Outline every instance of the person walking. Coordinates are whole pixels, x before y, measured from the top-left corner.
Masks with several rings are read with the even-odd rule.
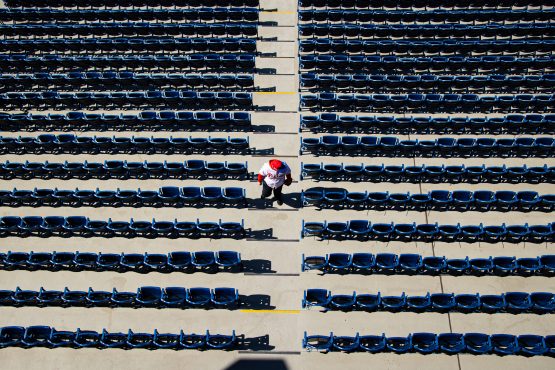
[[[263,186],[261,195],[261,199],[265,199],[271,195],[273,190],[275,201],[276,199],[278,205],[283,205],[282,192],[282,188],[284,184],[288,186],[292,183],[291,170],[289,166],[284,162],[276,159],[273,159],[263,165],[258,174],[258,183]]]

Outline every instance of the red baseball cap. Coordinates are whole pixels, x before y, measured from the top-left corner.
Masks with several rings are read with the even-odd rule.
[[[276,159],[273,159],[269,161],[269,164],[272,169],[276,170],[282,167],[282,162]]]

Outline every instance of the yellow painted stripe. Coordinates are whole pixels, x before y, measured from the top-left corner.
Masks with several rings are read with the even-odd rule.
[[[243,309],[239,311],[245,313],[264,313],[283,314],[299,314],[301,310],[265,310],[247,309]]]
[[[275,91],[277,92],[271,91],[262,91],[260,92],[255,92],[255,94],[270,95],[292,95],[296,94],[296,92],[282,91]]]

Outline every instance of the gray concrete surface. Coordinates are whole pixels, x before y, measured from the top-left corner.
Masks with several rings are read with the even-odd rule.
[[[553,184],[416,184],[332,183],[303,180],[286,189],[286,204],[265,209],[167,208],[0,208],[0,215],[84,215],[94,219],[127,219],[234,220],[245,219],[246,226],[255,230],[272,229],[273,240],[152,239],[12,238],[0,239],[0,251],[71,251],[164,253],[175,250],[238,250],[244,259],[269,261],[272,273],[264,274],[204,273],[184,274],[92,272],[0,271],[0,289],[38,289],[42,286],[48,289],[101,289],[135,290],[141,285],[177,286],[236,287],[241,294],[269,294],[271,308],[258,312],[252,311],[102,308],[22,308],[0,307],[0,326],[45,324],[61,329],[121,330],[179,332],[229,332],[233,330],[248,337],[269,336],[269,350],[244,352],[190,351],[31,349],[8,348],[0,350],[0,360],[4,369],[179,369],[223,370],[235,368],[248,369],[338,369],[480,369],[554,369],[555,360],[547,357],[537,358],[485,356],[407,355],[378,354],[308,353],[301,349],[302,333],[371,334],[405,335],[411,332],[466,332],[555,334],[555,319],[550,315],[402,313],[322,312],[316,309],[300,311],[303,289],[319,287],[340,293],[381,291],[388,294],[438,292],[500,293],[507,291],[555,291],[555,279],[542,277],[400,276],[321,275],[316,272],[301,272],[301,255],[322,255],[333,252],[409,252],[450,257],[512,255],[523,257],[553,253],[553,244],[423,243],[332,241],[299,238],[302,221],[368,219],[374,222],[511,223],[544,223],[554,221],[551,214],[541,213],[373,211],[298,209],[298,192],[314,186],[335,186],[355,190],[402,192],[421,192],[436,189],[477,189],[536,190],[541,193],[554,193]],[[253,112],[253,124],[275,126],[273,133],[205,133],[171,132],[172,136],[249,136],[252,148],[273,150],[273,156],[190,156],[207,160],[248,161],[249,171],[256,172],[264,162],[274,156],[287,161],[293,170],[294,179],[299,180],[300,162],[415,164],[555,164],[553,158],[536,159],[464,158],[368,158],[299,156],[298,69],[296,45],[296,0],[261,0],[263,9],[277,9],[277,12],[262,12],[261,21],[277,22],[277,27],[260,26],[260,35],[277,41],[259,41],[259,51],[277,54],[277,58],[263,57],[256,61],[258,68],[276,68],[276,75],[260,75],[254,78],[258,87],[276,87],[276,93],[255,93],[255,104],[276,106],[276,112]],[[123,189],[156,189],[161,186],[213,185],[245,187],[249,198],[258,198],[260,188],[255,181],[180,180],[38,180],[0,181],[0,189],[31,189],[35,187]],[[168,161],[186,160],[187,156],[165,155],[3,155],[1,161],[65,161],[103,161],[109,159]],[[170,136],[164,132],[86,132],[78,135],[119,136]],[[35,135],[39,133],[1,133],[6,136]],[[319,136],[302,132],[302,136]]]

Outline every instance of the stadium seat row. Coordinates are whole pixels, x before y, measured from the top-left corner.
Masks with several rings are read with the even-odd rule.
[[[525,137],[497,139],[489,137],[480,137],[476,138],[468,137],[460,138],[446,137],[442,136],[436,139],[430,140],[415,139],[411,140],[404,140],[398,137],[390,136],[347,136],[326,135],[319,137],[300,137],[300,154],[307,152],[315,155],[348,156],[360,155],[364,156],[411,157],[417,156],[426,157],[537,157],[550,156],[555,148],[555,139],[551,137]]]
[[[132,162],[116,160],[110,160],[103,163],[86,161],[82,162],[30,162],[20,163],[8,161],[0,164],[0,177],[4,179],[20,178],[24,179],[41,178],[56,178],[67,179],[71,178],[88,179],[130,179],[142,179],[155,178],[159,179],[170,178],[228,178],[245,179],[248,175],[247,163],[209,162],[201,160],[187,160],[183,162]]]
[[[131,190],[127,189],[121,190],[83,190],[79,189],[71,190],[48,189],[48,188],[29,190],[19,190],[15,188],[11,191],[7,190],[0,190],[0,206],[16,207],[23,206],[39,207],[44,206],[61,207],[65,206],[74,207],[90,206],[99,207],[119,207],[123,206],[142,207],[202,207],[206,206],[219,207],[229,207],[246,206],[245,189],[237,187],[218,187],[214,186],[200,187],[195,186],[185,187],[165,186],[155,190]]]
[[[69,290],[66,286],[63,291],[53,290],[46,290],[41,287],[40,291],[26,290],[17,287],[15,291],[7,290],[0,290],[0,306],[63,306],[67,307],[78,306],[96,307],[100,306],[123,307],[166,307],[189,308],[199,307],[208,308],[234,308],[240,304],[238,290],[233,288],[216,288],[212,289],[200,287],[191,288],[177,287],[168,287],[164,288],[152,286],[144,286],[138,288],[136,292],[119,291],[115,288],[111,291],[96,291],[89,287],[88,291]]]
[[[157,8],[131,9],[64,9],[42,8],[24,8],[20,9],[8,8],[0,9],[0,21],[7,22],[11,21],[18,22],[56,21],[61,22],[76,21],[172,21],[207,22],[211,21],[230,22],[257,22],[259,18],[259,8],[230,8],[220,7],[218,8],[196,8],[186,9],[182,8],[164,9]],[[525,11],[522,17],[514,20],[548,20],[542,18],[543,12],[537,15],[531,11]],[[546,17],[550,14],[546,9]]]
[[[361,8],[397,8],[407,8],[411,9],[420,8],[432,9],[439,8],[449,8],[453,7],[462,8],[470,8],[483,7],[487,8],[494,7],[506,8],[531,6],[531,7],[547,5],[551,7],[551,3],[547,0],[470,0],[447,0],[439,4],[431,0],[407,0],[403,1],[397,0],[388,0],[384,1],[378,0],[299,0],[299,7],[309,7],[329,9],[330,8],[339,8],[344,9],[355,8],[358,10]],[[13,0],[9,0],[8,5]],[[26,1],[24,0],[16,0],[19,1]]]
[[[415,73],[422,72],[437,73],[441,72],[479,74],[513,73],[517,74],[525,73],[554,71],[553,64],[555,57],[551,56],[530,56],[522,57],[507,55],[498,56],[494,55],[488,56],[441,56],[407,57],[371,55],[324,54],[320,55],[299,55],[300,70],[336,71],[342,73],[347,71],[360,72],[368,72],[373,74],[400,73]],[[0,58],[0,67],[4,63]]]
[[[106,220],[91,220],[87,217],[81,216],[70,216],[66,217],[60,216],[29,216],[23,217],[13,216],[0,217],[0,237],[16,236],[21,237],[33,236],[48,237],[55,236],[70,237],[74,236],[89,237],[122,237],[131,238],[135,237],[158,238],[173,238],[180,237],[197,238],[202,237],[209,238],[244,238],[246,233],[243,220],[239,222],[219,222],[184,221],[158,221],[154,219],[150,221],[137,221],[132,218],[128,221],[114,221],[110,218]]]
[[[157,153],[172,154],[183,154],[202,153],[209,154],[244,153],[249,151],[249,138],[213,137],[181,137],[177,138],[171,137],[124,137],[76,136],[72,134],[42,134],[35,137],[6,137],[0,136],[0,154],[40,154],[44,153],[59,154],[71,154],[128,153],[140,153],[153,154]]]
[[[322,24],[316,23],[299,25],[299,37],[340,37],[352,39],[393,38],[403,37],[408,38],[430,37],[437,38],[450,38],[455,37],[460,38],[471,37],[478,38],[485,37],[522,36],[533,37],[554,36],[555,26],[549,23],[519,23],[505,25],[496,23],[489,23],[485,25],[445,24],[368,24],[361,25],[348,23],[334,24]],[[7,24],[4,29],[0,27],[0,32],[9,35],[17,34],[15,29],[11,30]],[[35,33],[32,28],[21,33],[22,35]],[[230,34],[230,36],[238,36],[238,34]],[[63,34],[63,29],[58,32]]]
[[[75,36],[91,36],[126,37],[173,36],[206,37],[240,37],[249,38],[258,36],[257,24],[193,23],[161,23],[139,22],[100,22],[102,23],[70,24],[37,23],[17,24],[0,24],[0,35],[10,37],[16,36],[19,40],[29,36],[48,36],[47,39],[52,39],[56,37]],[[527,32],[523,29],[524,35],[544,35],[541,31],[531,30]]]
[[[328,335],[308,335],[305,331],[302,347],[309,351],[314,350],[323,352],[334,351],[350,352],[359,351],[373,353],[390,352],[400,354],[413,352],[423,354],[438,353],[451,354],[467,353],[477,355],[491,354],[532,356],[539,355],[555,355],[555,335],[544,336],[529,334],[525,335],[469,333],[464,334],[456,333],[416,333],[410,334],[406,337],[397,337],[381,335],[359,335],[358,333],[354,336],[336,336],[332,333]]]
[[[192,8],[216,7],[259,7],[259,0],[188,0],[185,4],[180,0],[157,0],[153,1],[141,0],[102,0],[95,4],[95,7],[110,8],[116,8],[121,11],[120,7],[174,7],[178,7],[180,11]],[[5,5],[10,8],[25,7],[52,7],[56,8],[63,7],[73,8],[77,7],[82,8],[86,8],[90,7],[90,3],[77,1],[63,0],[55,0],[51,1],[43,0],[7,0]],[[132,9],[135,11],[138,9]]]
[[[0,94],[0,105],[8,109],[30,108],[43,109],[76,109],[110,107],[116,107],[121,108],[122,106],[135,107],[149,106],[147,107],[159,106],[164,108],[217,109],[237,110],[242,109],[257,109],[253,104],[253,98],[252,93],[244,92],[221,92],[169,90],[149,90],[151,91],[111,92],[59,92],[55,91],[35,92],[10,92]],[[542,102],[544,106],[547,102]]]
[[[173,131],[220,130],[231,131],[247,129],[251,126],[251,114],[247,112],[203,111],[144,111],[137,113],[91,113],[76,111],[65,113],[49,113],[45,114],[37,113],[0,113],[0,131],[103,131],[107,130],[120,131],[133,130],[137,131],[166,130]],[[546,124],[545,120],[541,120],[542,125]]]
[[[352,75],[338,74],[328,74],[300,73],[300,89],[311,91],[328,91],[332,90],[366,92],[390,91],[394,92],[409,91],[428,91],[443,92],[448,91],[505,92],[509,93],[520,92],[533,92],[547,90],[552,90],[555,85],[555,74],[529,75],[435,75],[404,75],[356,74]],[[8,77],[6,82],[15,87],[21,86],[18,78]],[[0,84],[4,77],[0,75]],[[28,83],[34,82],[32,78]],[[5,84],[4,89],[9,87]]]
[[[457,276],[465,274],[470,275],[495,275],[499,276],[516,275],[528,276],[532,275],[545,276],[552,276],[555,272],[555,255],[544,255],[536,257],[527,257],[517,258],[513,256],[500,256],[485,258],[447,258],[443,256],[423,256],[418,254],[406,253],[397,255],[390,253],[355,253],[351,254],[341,253],[331,253],[324,256],[302,256],[302,271],[311,270],[319,270],[325,273],[355,273],[378,274],[415,274],[430,275],[445,274]]]
[[[504,212],[513,211],[544,211],[549,212],[555,209],[555,194],[547,194],[541,195],[534,191],[514,191],[500,190],[496,191],[484,190],[471,191],[467,190],[433,190],[426,193],[412,193],[408,192],[402,193],[378,192],[352,192],[345,189],[312,188],[301,192],[301,201],[303,206],[313,206],[324,208],[382,209],[441,210],[474,211],[500,211]],[[1,190],[0,192],[0,202],[2,201]]]
[[[157,51],[177,51],[181,54],[195,52],[227,53],[256,52],[256,40],[244,38],[140,38],[129,38],[121,37],[119,38],[72,38],[44,39],[10,40],[4,39],[0,40],[0,52],[17,53],[38,52],[90,52],[94,51],[111,52],[120,52],[127,51],[131,52],[150,53]]]
[[[4,270],[43,270],[58,271],[62,270],[77,271],[87,270],[92,271],[109,271],[124,272],[131,271],[145,273],[153,271],[162,272],[186,272],[190,273],[203,271],[212,272],[227,271],[231,272],[241,271],[243,267],[240,253],[233,251],[199,251],[195,252],[179,251],[170,252],[166,254],[152,253],[121,253],[67,252],[15,252],[9,251],[5,253],[0,253],[0,268]]]
[[[476,224],[470,225],[430,223],[426,224],[406,223],[372,223],[366,220],[352,220],[345,222],[306,222],[303,219],[301,237],[307,237],[314,236],[323,239],[331,239],[340,240],[344,239],[365,240],[371,239],[380,240],[427,241],[442,241],[447,242],[460,241],[472,243],[479,242],[497,243],[502,242],[516,243],[525,241],[539,243],[555,240],[555,223],[550,223],[534,225],[520,224],[507,225],[504,223],[500,225],[490,225]],[[0,223],[0,232],[2,227]]]
[[[254,76],[245,74],[215,74],[155,73],[117,72],[70,72],[68,73],[52,73],[18,74],[14,75],[6,74],[0,74],[0,91],[25,91],[35,88],[46,89],[50,88],[63,89],[78,89],[85,86],[91,89],[107,89],[122,90],[164,88],[189,88],[207,90],[227,90],[238,89],[245,91],[254,89]]]
[[[551,133],[555,128],[555,115],[551,114],[544,115],[540,114],[511,114],[499,117],[472,116],[462,117],[458,116],[436,117],[415,117],[409,116],[405,117],[354,115],[339,115],[335,113],[323,113],[316,115],[301,115],[300,132],[304,130],[315,132],[344,132],[407,133],[487,133],[491,134],[510,133],[518,134],[523,133]],[[0,114],[0,128],[4,125],[5,120]]]
[[[137,348],[160,349],[214,349],[227,350],[234,349],[239,341],[234,330],[231,335],[211,334],[207,329],[206,334],[186,334],[181,330],[179,334],[167,333],[159,333],[156,328],[153,333],[136,333],[129,329],[127,333],[117,332],[109,332],[104,328],[101,333],[91,330],[63,331],[57,330],[48,326],[31,326],[27,327],[13,326],[0,327],[0,348],[11,347],[22,347],[26,348],[39,347],[56,348],[61,347],[84,348],[97,348],[101,349],[118,348],[133,349]]]
[[[523,292],[510,292],[492,295],[479,294],[429,293],[422,295],[406,295],[403,291],[402,295],[386,295],[379,292],[375,294],[361,294],[354,292],[350,294],[333,294],[327,289],[309,289],[304,291],[304,295],[302,303],[302,308],[309,308],[315,306],[322,307],[328,310],[334,310],[349,311],[353,310],[374,311],[386,311],[419,312],[425,311],[436,312],[475,312],[498,313],[508,312],[516,314],[523,313],[555,313],[555,297],[554,293],[540,292],[527,293]]]
[[[555,9],[549,8],[545,9],[485,9],[477,10],[473,9],[429,10],[418,10],[414,11],[402,10],[384,10],[344,9],[322,10],[318,9],[314,10],[302,9],[298,11],[300,22],[342,22],[363,23],[400,22],[404,23],[417,22],[457,23],[466,22],[508,22],[551,21],[555,16]],[[7,20],[16,19],[16,9],[9,9],[14,13],[6,12],[11,15]],[[0,11],[0,21],[3,15]]]
[[[385,40],[349,40],[320,38],[322,39],[308,39],[299,41],[299,53],[345,53],[362,54],[373,53],[403,55],[428,55],[443,53],[465,54],[470,53],[523,53],[537,55],[548,54],[554,49],[555,39],[549,38],[542,39],[534,38],[522,38],[517,40],[495,39],[482,40],[464,39],[452,39],[440,40],[428,39],[428,41],[422,39],[416,40],[407,39]],[[27,50],[28,44],[15,44],[11,42],[16,40],[5,40],[0,43],[0,50],[12,51],[21,50]],[[42,43],[38,45],[30,44],[40,49]],[[49,44],[45,42],[45,47],[50,48]]]
[[[407,111],[427,113],[480,112],[488,111],[501,113],[518,112],[552,112],[555,107],[555,95],[547,94],[489,95],[467,94],[359,94],[318,93],[316,94],[302,94],[300,98],[300,108],[315,111],[358,111],[362,112],[397,111]],[[15,100],[7,98],[0,95],[0,102],[8,105]]]
[[[49,54],[41,55],[7,54],[0,55],[0,71],[26,71],[49,70],[75,70],[82,71],[83,69],[94,68],[98,69],[111,68],[117,69],[126,68],[134,70],[138,68],[145,69],[178,69],[212,71],[218,72],[229,71],[239,71],[243,72],[255,69],[255,55],[247,53],[227,53],[223,54],[203,53],[196,54],[168,55],[134,55],[130,54],[116,55],[65,55]]]
[[[529,167],[525,165],[519,166],[489,166],[481,165],[475,166],[455,165],[415,165],[387,165],[382,164],[374,165],[349,165],[326,163],[301,163],[301,178],[312,178],[317,180],[344,181],[400,182],[429,182],[438,183],[442,182],[457,183],[461,182],[478,183],[498,183],[502,182],[517,183],[530,183],[553,182],[555,178],[555,167],[550,167],[546,165]]]

